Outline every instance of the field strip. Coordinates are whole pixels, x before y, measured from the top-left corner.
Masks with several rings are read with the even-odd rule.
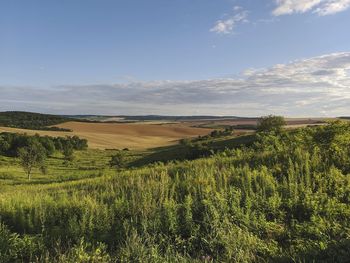
[[[210,133],[211,129],[195,128],[179,124],[180,125],[169,125],[135,124],[96,123],[68,122],[56,126],[63,128],[71,129],[73,132],[46,131],[32,130],[3,127],[0,127],[0,132],[26,133],[30,135],[36,134],[57,137],[71,136],[76,135],[83,139],[87,139],[90,148],[101,149],[118,149],[127,148],[140,150],[170,145],[175,143],[182,138],[195,137],[199,135],[205,135]]]

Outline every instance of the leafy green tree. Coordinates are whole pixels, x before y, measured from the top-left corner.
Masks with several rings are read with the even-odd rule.
[[[7,152],[11,146],[9,142],[2,137],[0,137],[0,154],[3,154]]]
[[[110,161],[109,164],[112,167],[116,169],[118,169],[126,167],[127,163],[127,157],[125,153],[126,152],[119,151],[114,155],[112,156]]]
[[[218,137],[220,135],[220,131],[216,130],[215,130],[211,132],[210,135],[212,137]]]
[[[73,145],[68,141],[66,142],[61,146],[63,146],[62,148],[62,152],[64,156],[64,159],[67,161],[73,161],[74,157],[74,152]]]
[[[52,156],[56,150],[54,142],[50,137],[46,136],[40,138],[40,142],[45,149],[46,151],[47,156]]]
[[[87,140],[85,139],[80,139],[78,136],[74,135],[76,136],[68,137],[65,139],[69,140],[75,150],[84,150],[88,148]]]
[[[269,132],[273,131],[276,132],[280,132],[286,124],[284,117],[280,116],[268,115],[270,116],[261,117],[258,122],[257,127],[257,131],[260,132]]]
[[[20,163],[27,176],[28,180],[32,179],[31,178],[31,175],[34,168],[38,168],[42,173],[46,173],[46,167],[45,163],[46,159],[45,149],[39,142],[35,140],[31,140],[27,146],[18,149],[18,154],[20,161]]]
[[[192,145],[191,144],[191,139],[189,138],[184,138],[180,140],[180,144],[186,146]]]

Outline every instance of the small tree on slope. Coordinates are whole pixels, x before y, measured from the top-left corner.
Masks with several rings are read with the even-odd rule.
[[[34,140],[30,142],[29,142],[28,146],[23,147],[18,150],[18,154],[20,161],[20,163],[27,176],[29,181],[31,178],[31,174],[34,168],[38,168],[42,173],[46,173],[46,168],[45,164],[46,158],[45,150],[41,144],[38,141]]]

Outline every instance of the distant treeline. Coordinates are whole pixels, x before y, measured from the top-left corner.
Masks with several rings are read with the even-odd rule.
[[[131,120],[138,121],[136,120],[144,121],[148,120],[149,121],[161,120],[174,121],[184,121],[207,120],[227,119],[240,119],[240,117],[234,116],[169,116],[151,115],[147,115],[143,116],[118,116],[124,118],[124,120]]]
[[[15,128],[30,129],[37,130],[60,131],[70,131],[72,130],[56,127],[53,126],[62,123],[73,120],[68,118],[56,115],[43,114],[37,113],[24,112],[16,111],[10,111],[6,112],[0,112],[0,126],[10,127]],[[54,127],[48,127],[52,126]]]
[[[136,115],[132,116],[124,115],[109,116],[103,115],[67,115],[63,117],[72,118],[76,120],[85,121],[100,122],[106,119],[115,117],[122,118],[122,122],[148,121],[185,121],[208,120],[213,120],[234,119],[242,119],[242,117],[232,116],[204,116],[206,115],[198,116],[173,116],[151,115]],[[109,121],[112,122],[117,123],[121,121]],[[258,119],[256,118],[243,118],[246,119]]]
[[[45,152],[45,155],[49,156],[58,151],[64,151],[68,148],[74,150],[85,150],[88,146],[86,139],[81,139],[76,136],[68,137],[57,137],[41,136],[37,135],[31,136],[25,134],[7,133],[0,133],[0,155],[3,155],[13,157],[18,157],[19,149],[30,146],[34,142],[40,144]]]

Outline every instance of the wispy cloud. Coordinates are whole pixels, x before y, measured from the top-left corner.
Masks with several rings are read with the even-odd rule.
[[[233,9],[233,14],[230,15],[225,19],[220,20],[216,21],[215,25],[210,29],[210,32],[214,32],[220,34],[231,34],[237,25],[239,24],[248,22],[248,11],[244,10],[243,8],[239,6],[235,6]]]
[[[277,7],[273,11],[273,15],[277,16],[290,14],[297,13],[301,13],[312,12],[317,14],[321,16],[329,15],[344,11],[350,7],[350,0],[275,0]]]
[[[12,87],[0,86],[0,110],[25,110],[58,113],[73,114],[83,113],[90,114],[162,114],[175,115],[210,114],[229,115],[258,116],[268,114],[281,114],[291,116],[329,116],[350,115],[350,52],[337,53],[276,65],[270,68],[257,70],[251,69],[244,72],[240,77],[234,78],[200,80],[190,81],[168,81],[134,82],[122,84],[82,85],[78,86],[65,85],[43,89],[28,87]]]
[[[350,0],[332,0],[334,1],[328,0],[330,1],[325,1],[325,3],[315,10],[315,12],[322,16],[325,15],[329,15],[344,11],[350,7]]]
[[[320,16],[325,16],[334,14],[345,11],[350,8],[350,0],[270,0],[275,2],[276,7],[272,11],[272,17],[260,19],[255,21],[253,19],[252,24],[255,25],[261,23],[267,23],[276,22],[275,18],[279,16],[286,15],[306,13],[308,12],[316,14]],[[228,15],[223,19],[216,21],[214,26],[210,30],[210,32],[214,32],[218,34],[228,35],[233,33],[236,27],[241,24],[249,22],[248,17],[249,11],[245,9],[240,6],[235,6],[232,10],[232,14]]]

